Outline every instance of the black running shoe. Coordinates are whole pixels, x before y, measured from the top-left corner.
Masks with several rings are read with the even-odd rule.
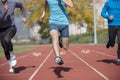
[[[117,65],[120,66],[120,61],[117,61]]]
[[[109,48],[110,46],[109,40],[106,45],[106,48]]]
[[[62,48],[63,48],[62,41],[62,39],[60,35],[58,41],[59,39],[59,47]]]
[[[65,64],[64,63],[61,57],[57,56],[55,59],[55,62],[59,65]]]

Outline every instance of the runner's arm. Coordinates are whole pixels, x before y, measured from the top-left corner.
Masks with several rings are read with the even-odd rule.
[[[73,1],[71,0],[62,0],[67,6],[72,7],[73,7]]]
[[[22,3],[15,2],[15,6],[16,8],[20,8],[23,15],[23,17],[22,22],[26,23],[27,22],[25,9]]]
[[[102,9],[101,14],[101,16],[105,18],[105,19],[109,19],[111,15],[107,14],[108,8],[108,3],[106,2]]]
[[[5,8],[0,5],[0,22],[1,20],[4,16],[5,16],[6,12],[3,8]]]
[[[22,10],[23,17],[26,17],[26,14],[25,9],[22,3],[16,2],[15,1],[15,6],[16,8],[20,8],[21,12]]]
[[[43,10],[41,17],[42,20],[45,16],[47,7],[47,4],[48,6],[47,0],[45,0]]]

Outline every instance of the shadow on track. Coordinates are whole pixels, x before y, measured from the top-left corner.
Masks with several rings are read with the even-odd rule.
[[[15,72],[13,72],[17,74],[24,70],[28,68],[35,68],[35,66],[25,66],[27,67],[23,66],[19,66],[21,67],[17,67],[13,68],[15,69]]]
[[[56,67],[52,67],[49,69],[53,69],[53,71],[57,77],[58,78],[63,78],[62,73],[61,75],[62,70],[64,72],[69,72],[72,68],[60,66]]]
[[[96,62],[103,62],[109,64],[114,63],[112,64],[116,64],[116,60],[108,59],[102,59],[104,60],[99,60]]]

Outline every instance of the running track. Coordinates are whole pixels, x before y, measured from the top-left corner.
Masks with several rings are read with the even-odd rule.
[[[16,54],[18,63],[15,67],[15,73],[9,73],[8,70],[9,68],[4,57],[0,59],[0,80],[120,80],[120,66],[117,66],[116,63],[116,55],[117,46],[113,47],[115,48],[106,49],[105,46],[106,45],[89,45],[85,44],[87,45],[70,45],[70,47],[68,51],[63,51],[65,50],[61,49],[61,54],[65,64],[64,64],[61,66],[58,65],[54,63],[54,54],[51,45],[47,46],[37,46],[35,50],[28,51],[20,54]]]

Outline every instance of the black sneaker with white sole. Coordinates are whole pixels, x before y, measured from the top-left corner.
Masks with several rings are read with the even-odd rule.
[[[64,63],[61,57],[57,56],[55,59],[55,63],[57,63],[59,65],[65,64]]]

